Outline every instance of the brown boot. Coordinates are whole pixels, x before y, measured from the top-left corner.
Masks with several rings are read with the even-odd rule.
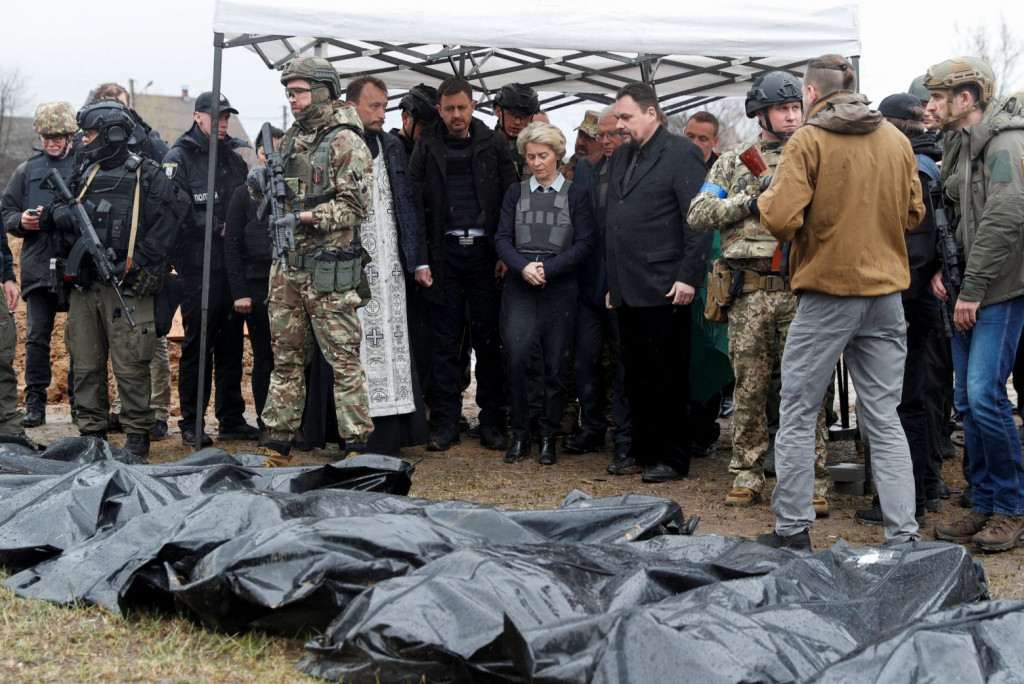
[[[291,449],[291,443],[286,441],[268,439],[265,432],[260,440],[259,444],[254,451],[255,454],[267,456],[266,460],[260,465],[263,467],[284,467],[289,465],[291,461],[290,451]]]
[[[934,532],[936,539],[964,543],[971,542],[975,535],[982,531],[989,519],[990,515],[971,511],[964,517],[948,525],[936,525]]]
[[[761,501],[761,497],[760,493],[746,487],[734,487],[727,495],[724,505],[731,506],[749,506],[757,504]]]
[[[1013,516],[997,513],[990,517],[982,530],[973,536],[973,540],[979,549],[983,551],[1002,551],[1014,548],[1024,534],[1024,515],[1018,516]]]
[[[821,518],[828,517],[830,513],[830,508],[829,503],[826,497],[821,495],[814,495],[813,497],[812,504],[817,518]]]

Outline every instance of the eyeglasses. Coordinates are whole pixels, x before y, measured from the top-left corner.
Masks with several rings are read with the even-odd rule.
[[[598,140],[602,140],[606,138],[613,139],[617,137],[621,137],[621,133],[618,131],[614,131],[610,132],[604,132],[600,133],[597,137]]]
[[[312,92],[312,88],[307,88],[296,87],[292,88],[285,88],[286,95],[288,99],[296,99],[302,94],[308,93]]]
[[[63,134],[50,135],[44,134],[40,136],[44,142],[54,142],[63,141],[70,136]]]

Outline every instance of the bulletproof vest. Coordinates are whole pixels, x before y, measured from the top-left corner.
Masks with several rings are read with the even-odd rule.
[[[740,259],[769,258],[773,256],[778,240],[762,227],[760,218],[752,216],[748,216],[741,221],[728,226],[721,234],[721,247],[723,256],[727,259]],[[736,192],[744,192],[753,196],[759,193],[759,180],[739,161],[739,154],[750,145],[744,144],[736,148],[734,159],[736,178]],[[758,143],[761,151],[770,169],[774,171],[781,157],[782,146],[776,143]]]
[[[331,149],[334,139],[345,129],[358,131],[349,125],[339,125],[326,131],[307,150],[290,153],[285,168],[285,179],[294,196],[289,202],[294,204],[288,210],[310,210],[319,205],[333,200],[337,195],[332,171],[329,161]],[[287,150],[291,144],[291,136],[286,135],[281,144],[281,149]]]
[[[564,181],[558,192],[530,192],[530,181],[521,181],[521,197],[517,203],[515,228],[516,250],[522,253],[540,253],[561,254],[572,245],[573,231],[568,205],[568,192],[572,181]]]
[[[74,169],[75,155],[70,153],[64,159],[56,159],[45,154],[40,154],[28,160],[25,169],[25,195],[22,199],[22,208],[34,208],[38,206],[48,206],[54,199],[54,192],[42,188],[41,183],[51,169],[57,169],[66,182]]]
[[[130,237],[136,182],[136,171],[123,166],[108,170],[99,170],[93,179],[82,201],[92,222],[100,241],[105,245],[114,249],[119,260],[123,260],[127,255]]]
[[[446,145],[446,208],[446,229],[483,228],[485,221],[476,192],[472,162],[472,146],[467,144]]]

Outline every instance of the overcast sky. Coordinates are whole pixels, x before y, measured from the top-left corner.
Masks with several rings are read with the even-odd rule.
[[[126,85],[134,78],[136,90],[173,96],[186,86],[192,96],[212,88],[213,38],[212,27],[214,0],[177,0],[167,3],[106,1],[50,0],[42,5],[9,0],[2,11],[6,32],[0,43],[0,70],[19,69],[28,78],[21,115],[30,115],[39,101],[69,100],[78,108],[93,85],[112,80]],[[890,93],[902,91],[931,64],[959,53],[962,45],[946,2],[899,3],[882,0],[861,1],[861,89],[877,102]],[[253,52],[240,48],[224,50],[223,89],[252,137],[264,120],[280,126],[284,99],[277,72],[268,70]],[[957,5],[970,10],[970,18],[959,20],[961,29],[985,21],[994,33],[1000,12],[1024,35],[1024,3],[978,0]],[[568,133],[580,122],[583,107],[552,114],[553,122]],[[1024,88],[1020,71],[1014,89]],[[397,125],[397,116],[391,114],[387,126]]]

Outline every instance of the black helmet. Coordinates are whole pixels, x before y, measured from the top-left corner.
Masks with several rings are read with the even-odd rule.
[[[798,78],[784,71],[773,71],[760,75],[753,83],[746,96],[745,104],[746,116],[753,119],[759,111],[773,105],[797,101],[802,101],[801,83]]]
[[[535,91],[531,87],[516,83],[503,85],[493,99],[493,103],[507,110],[512,110],[522,112],[528,115],[534,115],[540,111],[539,100]]]
[[[400,102],[399,109],[409,113],[415,122],[428,125],[440,118],[436,108],[438,101],[436,88],[421,83],[409,89]]]
[[[99,132],[99,140],[103,148],[115,149],[129,143],[136,125],[129,109],[118,100],[94,100],[78,111],[76,121],[79,128],[83,130],[95,130]]]

